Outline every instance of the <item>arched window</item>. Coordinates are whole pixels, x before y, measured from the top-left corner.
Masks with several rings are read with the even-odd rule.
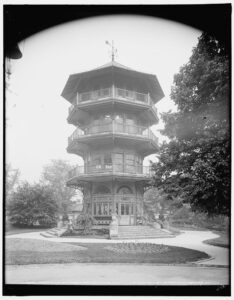
[[[109,188],[103,185],[101,185],[97,187],[95,191],[95,194],[110,194],[110,192]]]
[[[119,194],[123,194],[121,195],[128,194],[132,194],[133,193],[130,187],[126,186],[123,186],[119,187],[119,188],[117,192]]]

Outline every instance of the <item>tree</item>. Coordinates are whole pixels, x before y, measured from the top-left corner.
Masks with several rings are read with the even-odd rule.
[[[145,191],[144,196],[144,210],[150,221],[155,221],[155,213],[161,213],[164,207],[166,199],[166,195],[163,191],[158,189],[159,188],[149,188]]]
[[[9,221],[13,224],[19,226],[32,226],[36,225],[45,226],[51,226],[56,224],[57,205],[54,199],[53,195],[53,191],[48,186],[44,186],[39,184],[32,185],[25,183],[18,187],[16,191],[12,195],[12,200],[9,204],[8,209]]]
[[[46,184],[50,186],[53,191],[54,195],[55,198],[59,208],[60,213],[62,213],[66,214],[68,206],[72,197],[76,194],[76,190],[66,186],[66,183],[68,179],[68,175],[69,171],[73,169],[74,167],[68,164],[66,161],[62,160],[52,160],[52,162],[46,166],[44,167],[41,178],[41,182]]]
[[[149,187],[144,194],[144,210],[150,221],[155,221],[155,213],[159,214],[159,217],[162,216],[167,212],[171,213],[172,214],[179,209],[183,207],[183,199],[179,197],[175,197],[171,195],[166,194],[164,190],[161,187],[161,189],[154,187]]]
[[[194,49],[188,63],[181,67],[180,72],[174,76],[174,83],[171,93],[171,98],[177,106],[177,112],[173,113],[169,112],[162,115],[165,127],[162,133],[171,139],[169,143],[164,142],[159,153],[159,162],[153,165],[155,173],[153,180],[154,185],[162,188],[171,197],[182,197],[186,202],[190,202],[193,209],[198,209],[211,214],[215,214],[219,213],[228,214],[230,206],[230,140],[229,107],[230,90],[229,67],[229,59],[227,53],[222,45],[215,38],[203,33],[199,39],[198,44]]]
[[[7,200],[9,200],[10,197],[16,187],[19,182],[19,179],[20,173],[19,169],[13,169],[11,165],[10,164],[6,164],[5,171],[5,180],[6,178],[5,185],[5,195]]]

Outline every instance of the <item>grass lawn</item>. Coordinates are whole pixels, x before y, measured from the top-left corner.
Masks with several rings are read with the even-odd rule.
[[[229,236],[227,232],[221,231],[214,231],[214,233],[219,235],[219,237],[212,239],[211,239],[204,241],[203,242],[207,244],[220,247],[229,248]]]
[[[58,243],[41,240],[9,238],[10,239],[6,239],[6,264],[17,264],[21,265],[26,264],[66,263],[92,263],[157,263],[174,264],[190,262],[204,259],[209,257],[206,253],[194,250],[178,247],[159,245],[148,243],[145,244],[141,243],[103,243]]]

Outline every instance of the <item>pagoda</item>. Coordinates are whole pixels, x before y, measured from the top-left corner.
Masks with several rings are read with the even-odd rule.
[[[140,225],[143,214],[143,202],[144,186],[150,178],[150,166],[143,166],[143,161],[145,157],[158,151],[158,140],[152,131],[150,127],[158,122],[157,110],[154,105],[165,96],[155,75],[139,72],[122,65],[113,60],[109,63],[90,71],[70,75],[61,95],[71,103],[67,120],[69,124],[73,124],[76,128],[72,135],[68,138],[67,152],[83,157],[84,162],[83,166],[78,166],[70,172],[67,185],[74,188],[82,187],[84,196],[84,211],[90,214],[95,218],[98,225],[105,226],[109,225],[113,215],[117,216],[118,225]]]

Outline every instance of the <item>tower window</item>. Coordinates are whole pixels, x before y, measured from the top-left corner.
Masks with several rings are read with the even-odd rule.
[[[112,166],[112,157],[110,153],[106,154],[104,154],[104,162],[105,168],[111,168]]]
[[[93,161],[93,166],[97,169],[101,169],[101,157],[95,157]]]

